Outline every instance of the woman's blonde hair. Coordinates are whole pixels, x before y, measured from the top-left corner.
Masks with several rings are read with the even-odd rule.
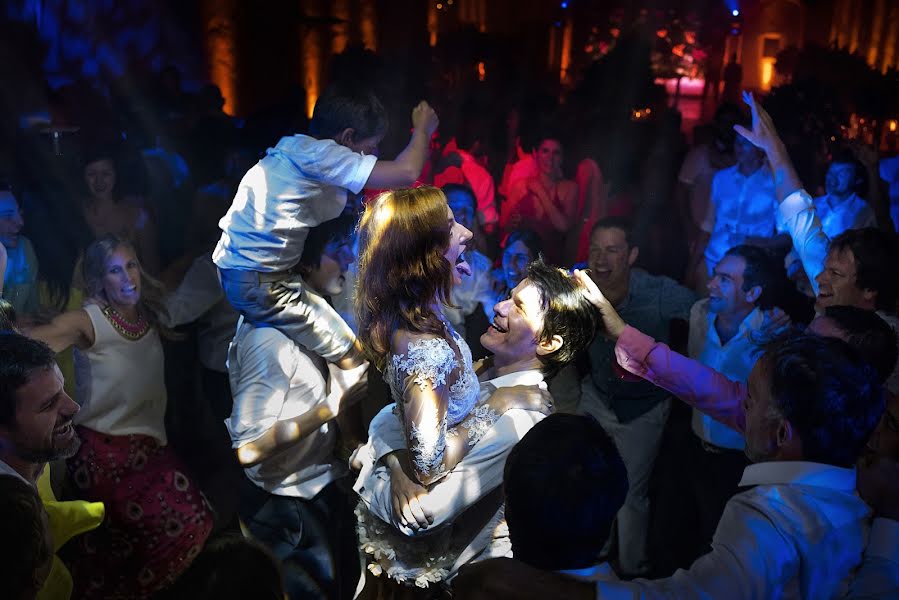
[[[393,332],[400,328],[414,332],[442,334],[444,325],[434,310],[435,303],[448,305],[452,282],[452,267],[444,256],[449,244],[451,224],[447,218],[448,212],[446,198],[439,189],[431,185],[385,192],[377,196],[367,207],[359,223],[359,277],[356,289],[355,305],[360,341],[369,360],[382,370],[389,351]]]
[[[138,307],[151,326],[155,327],[162,335],[172,338],[177,336],[163,324],[168,315],[164,302],[165,290],[161,283],[146,273],[137,256],[137,252],[132,242],[113,234],[107,234],[97,239],[89,245],[85,251],[82,269],[86,297],[102,299],[108,301],[105,294],[103,280],[107,270],[107,262],[112,254],[121,247],[131,249],[138,261],[140,276],[140,296]]]

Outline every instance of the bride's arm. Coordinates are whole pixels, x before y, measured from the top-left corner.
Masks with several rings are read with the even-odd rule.
[[[401,335],[396,345],[400,350],[394,366],[403,377],[402,413],[404,435],[408,451],[409,471],[420,485],[428,486],[442,478],[461,461],[478,438],[495,420],[497,412],[489,406],[476,407],[458,426],[447,428],[447,415],[449,400],[449,388],[453,370],[457,367],[455,353],[446,341],[439,337],[425,337],[414,339]]]

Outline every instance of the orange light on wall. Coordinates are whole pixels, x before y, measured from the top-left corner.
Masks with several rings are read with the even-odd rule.
[[[775,59],[767,58],[763,58],[760,63],[761,75],[761,82],[763,90],[769,90],[773,79]]]
[[[348,32],[350,16],[349,9],[348,0],[332,0],[331,9],[331,16],[341,21],[335,24],[332,28],[333,33],[331,41],[331,50],[332,54],[339,54],[343,52],[348,44],[349,36]]]
[[[237,56],[235,40],[235,23],[234,14],[237,4],[233,1],[209,2],[204,3],[206,38],[206,46],[209,64],[209,78],[219,88],[224,99],[223,109],[225,113],[234,116],[238,110],[236,82]]]
[[[486,72],[485,63],[482,61],[477,63],[478,80],[482,82],[486,80]]]
[[[560,82],[565,82],[568,77],[571,60],[571,54],[573,27],[573,23],[570,17],[566,21],[562,36],[562,46],[560,62]]]
[[[899,125],[896,120],[890,120],[888,123],[889,131],[892,132],[896,132]]]
[[[437,45],[439,27],[438,20],[438,10],[434,4],[429,4],[427,19],[427,26],[429,34],[429,44],[432,48]]]
[[[306,28],[303,34],[303,51],[304,85],[307,95],[307,116],[311,119],[316,101],[320,92],[320,69],[321,65],[320,36],[319,32],[313,28]]]
[[[360,9],[361,13],[360,18],[360,26],[363,44],[366,49],[373,51],[377,51],[377,25],[375,0],[362,0]]]

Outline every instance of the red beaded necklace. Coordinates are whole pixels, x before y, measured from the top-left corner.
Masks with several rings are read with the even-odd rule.
[[[132,340],[137,340],[144,336],[150,329],[150,324],[140,313],[136,322],[131,322],[124,318],[116,309],[110,305],[102,310],[103,314],[118,333],[127,339]]]

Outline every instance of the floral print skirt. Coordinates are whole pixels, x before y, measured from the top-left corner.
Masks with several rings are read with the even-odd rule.
[[[75,539],[78,544],[69,562],[75,586],[74,598],[147,598],[175,580],[200,552],[213,527],[212,513],[206,500],[194,482],[188,477],[186,467],[168,446],[162,446],[153,438],[143,435],[112,436],[78,426],[77,431],[82,443],[76,455],[67,461],[67,468],[79,499],[105,503],[107,517],[99,528]]]

